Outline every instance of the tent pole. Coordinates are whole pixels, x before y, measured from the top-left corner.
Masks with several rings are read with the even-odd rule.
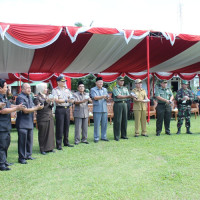
[[[199,88],[200,86],[200,74],[198,74],[199,78]]]
[[[21,92],[21,73],[20,75],[20,94]]]
[[[28,73],[28,83],[30,83],[29,72]]]
[[[154,96],[154,91],[155,79],[155,75],[156,74],[152,73],[153,77],[153,98]]]
[[[146,37],[147,51],[147,83],[148,95],[148,99],[150,99],[150,70],[149,55],[149,36]],[[150,118],[150,101],[148,104],[148,117],[147,121],[149,124]]]

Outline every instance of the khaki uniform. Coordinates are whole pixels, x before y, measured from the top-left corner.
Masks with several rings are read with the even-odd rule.
[[[128,89],[127,88],[123,86],[121,87],[117,84],[115,88],[113,90],[113,99],[115,103],[114,104],[114,109],[113,107],[114,113],[114,122],[113,126],[114,130],[114,138],[115,140],[119,140],[120,134],[121,131],[121,138],[126,138],[127,136],[127,103],[127,99],[120,99],[116,97],[119,95],[129,95]]]
[[[141,122],[142,134],[142,135],[146,135],[146,110],[147,106],[146,108],[146,103],[145,103],[134,101],[133,108],[134,115],[135,121],[135,135],[139,135],[139,128]],[[147,98],[146,91],[143,89],[140,90],[136,88],[135,88],[131,91],[134,92],[136,95],[138,100],[143,100]]]

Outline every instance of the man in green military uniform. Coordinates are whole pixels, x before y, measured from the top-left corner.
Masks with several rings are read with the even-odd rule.
[[[158,103],[157,107],[156,108],[157,121],[156,122],[156,136],[160,136],[161,131],[162,133],[162,128],[163,122],[164,120],[165,132],[167,135],[171,135],[170,130],[171,111],[172,110],[171,105],[172,102],[174,97],[173,96],[171,89],[167,88],[167,80],[161,80],[161,87],[156,90],[155,95],[157,99]]]
[[[114,113],[114,127],[113,125],[114,131],[114,139],[117,141],[119,141],[120,133],[121,130],[121,138],[124,139],[128,139],[127,134],[127,99],[131,97],[127,88],[123,86],[124,84],[124,78],[122,77],[118,77],[117,80],[117,84],[113,91],[114,109],[113,107]]]
[[[181,132],[181,127],[183,123],[184,117],[185,119],[186,133],[188,134],[192,134],[192,132],[190,130],[190,123],[191,109],[191,105],[194,99],[194,96],[191,90],[188,89],[188,81],[184,80],[182,82],[182,88],[179,90],[177,92],[176,98],[178,106],[178,120],[177,127],[178,129],[177,134],[180,134]]]

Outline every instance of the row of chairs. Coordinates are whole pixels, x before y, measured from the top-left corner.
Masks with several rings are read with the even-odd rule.
[[[111,126],[112,123],[112,118],[114,117],[113,106],[114,102],[111,102],[107,104],[108,116],[108,118]],[[195,120],[199,113],[199,104],[197,103],[193,103],[191,106],[191,113],[194,113],[195,115]],[[150,117],[153,116],[156,120],[156,109],[157,103],[158,102],[154,101],[154,105],[150,106]],[[177,119],[178,111],[176,101],[174,101],[172,105],[172,114],[175,118],[176,121]],[[88,105],[89,111],[89,115],[88,126],[90,126],[90,120],[94,119],[93,118],[93,105],[91,104]],[[16,123],[16,112],[12,112],[14,113],[11,113],[11,123],[14,124]],[[74,107],[70,107],[70,120],[73,121],[74,121],[73,112]],[[133,116],[133,105],[132,103],[130,110],[130,115]],[[36,112],[34,114],[34,125],[35,123],[37,128]],[[146,115],[148,116],[148,111]]]

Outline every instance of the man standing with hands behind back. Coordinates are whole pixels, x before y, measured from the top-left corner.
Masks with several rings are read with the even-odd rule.
[[[66,87],[66,80],[64,76],[60,76],[56,79],[58,86],[54,89],[52,90],[52,94],[54,97],[54,98],[56,105],[55,115],[56,121],[56,147],[58,150],[62,150],[62,137],[64,134],[64,138],[63,140],[64,146],[73,147],[73,145],[69,144],[69,138],[68,140],[70,121],[70,107],[72,103],[74,103],[73,97],[71,91],[67,88]]]
[[[171,135],[170,130],[171,111],[172,109],[171,104],[174,98],[172,93],[171,89],[167,88],[167,80],[161,80],[161,86],[160,88],[156,90],[155,95],[158,101],[158,104],[156,108],[156,113],[157,117],[156,124],[156,136],[160,136],[160,134],[162,131],[163,119],[164,121],[165,128],[165,132],[167,135]]]

